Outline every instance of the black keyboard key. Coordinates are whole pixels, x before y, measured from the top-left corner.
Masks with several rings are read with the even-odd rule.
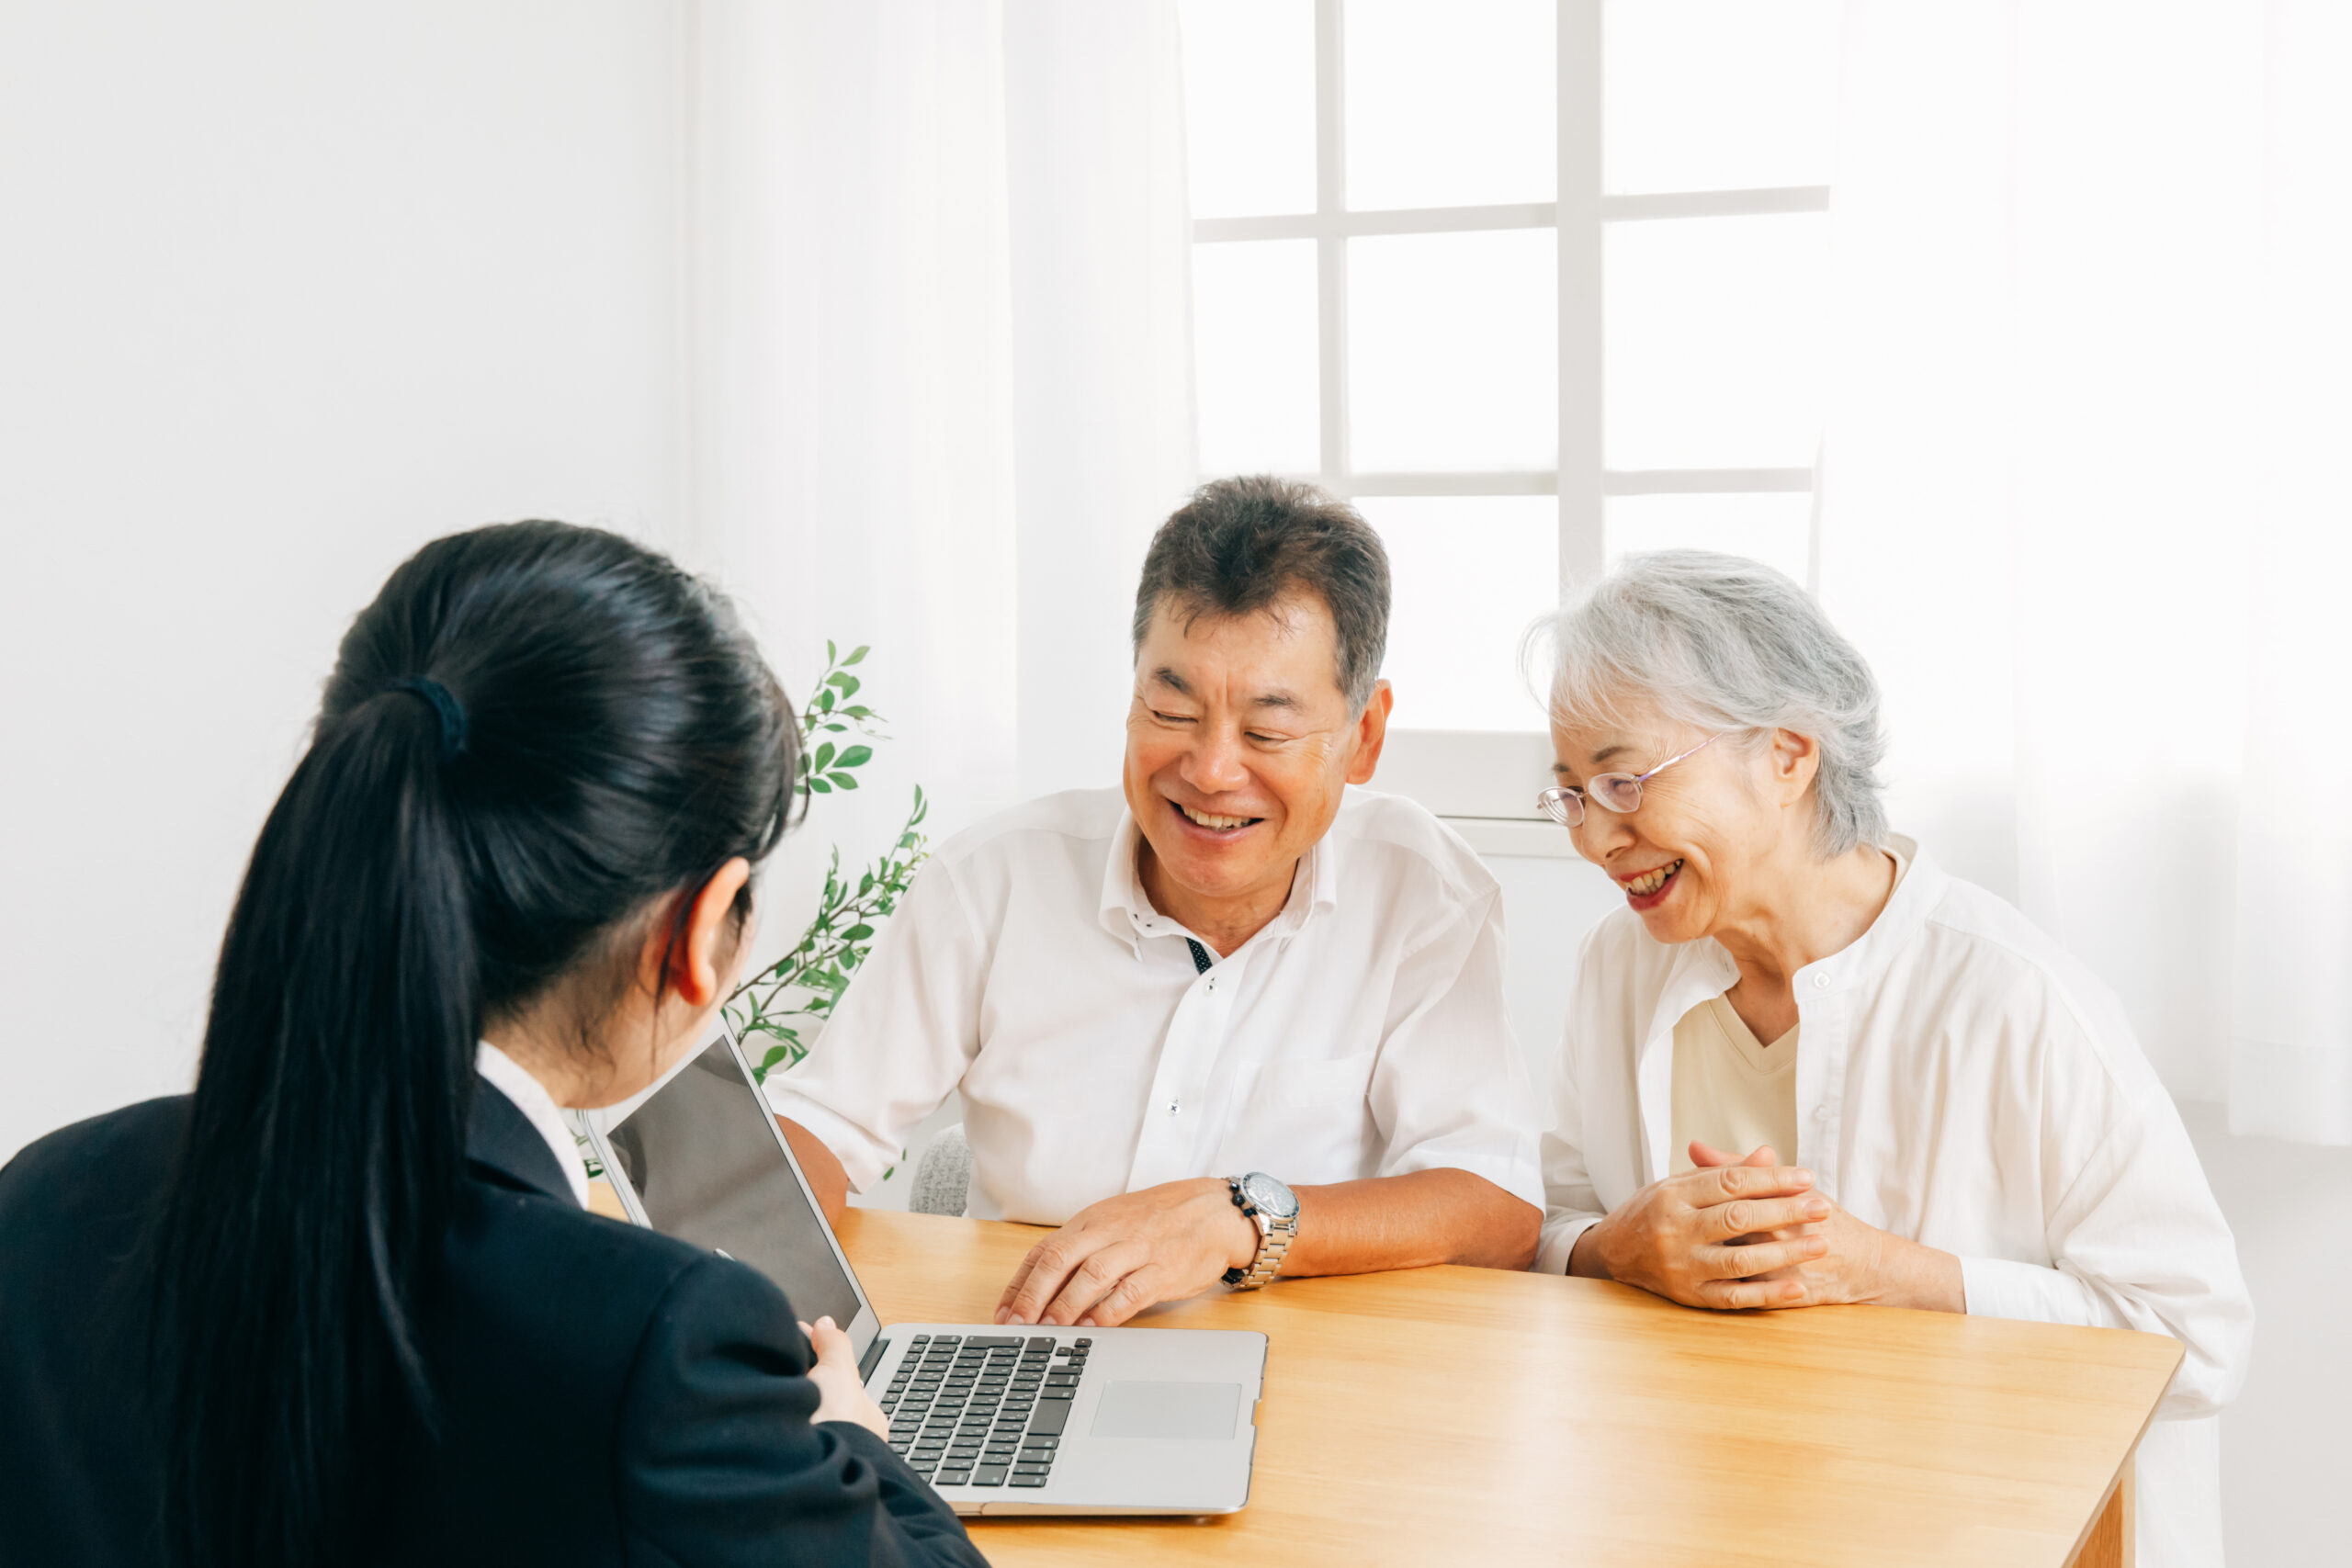
[[[1056,1341],[1051,1337],[1035,1337],[1027,1339],[1025,1348],[1028,1353],[1050,1352],[1055,1347]]]
[[[1017,1473],[1011,1478],[1010,1484],[1015,1487],[1042,1487],[1046,1484],[1048,1477],[1042,1474],[1032,1475]]]
[[[970,1484],[977,1486],[996,1486],[1004,1484],[1009,1472],[1008,1468],[1001,1465],[985,1465],[977,1468],[971,1472]]]
[[[1064,1431],[1071,1407],[1069,1402],[1042,1402],[1032,1415],[1027,1429],[1029,1434],[1057,1437]]]
[[[1078,1348],[1090,1348],[1092,1342],[1091,1337],[1080,1337],[1073,1341]]]
[[[935,1483],[941,1485],[965,1484],[970,1483],[972,1475],[971,1470],[952,1470],[943,1466],[937,1472]]]
[[[974,1336],[961,1341],[965,1347],[987,1348],[1016,1348],[1023,1344],[1023,1337],[1016,1336]]]
[[[1046,1389],[1040,1398],[1041,1404],[1056,1402],[1067,1402],[1073,1399],[1075,1389],[1067,1387]]]
[[[1042,1449],[1051,1450],[1058,1447],[1058,1437],[1053,1436],[1033,1434],[1026,1438],[1022,1446],[1025,1449]]]

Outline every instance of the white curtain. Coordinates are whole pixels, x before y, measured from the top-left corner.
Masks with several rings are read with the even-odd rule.
[[[2121,993],[2157,1066],[2178,1097],[2228,1100],[2235,1132],[2352,1143],[2352,492],[2339,469],[2352,412],[2352,13],[2340,0],[1857,0],[1848,6],[1835,223],[1831,400],[1824,447],[1817,561],[1824,603],[1871,658],[1889,693],[1894,817],[1956,870],[2012,897]]]
[[[1080,0],[706,0],[692,11],[688,165],[695,174],[684,248],[695,271],[689,397],[698,555],[748,605],[787,685],[804,697],[827,637],[876,649],[857,672],[893,731],[857,796],[827,796],[786,854],[782,910],[797,909],[830,843],[854,863],[884,846],[918,781],[933,798],[934,838],[1031,794],[1116,781],[1129,682],[1124,625],[1145,540],[1192,483],[1188,240],[1178,44],[1173,0],[1108,6]]]

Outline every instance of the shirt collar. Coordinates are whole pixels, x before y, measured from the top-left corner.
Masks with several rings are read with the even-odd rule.
[[[545,1143],[577,1204],[586,1208],[589,1195],[586,1175],[575,1141],[550,1094],[531,1073],[495,1045],[484,1040],[478,1046],[477,1069],[481,1077],[515,1109]],[[527,1179],[539,1175],[537,1171],[515,1171]],[[511,1163],[500,1161],[503,1168]]]
[[[1143,836],[1131,810],[1123,808],[1104,868],[1098,914],[1103,928],[1140,954],[1142,940],[1151,936],[1186,934],[1181,924],[1155,909],[1140,883],[1138,853]],[[1303,930],[1317,911],[1336,907],[1339,855],[1334,835],[1329,829],[1305,853],[1284,908],[1261,934],[1290,935]]]
[[[1863,934],[1844,949],[1801,968],[1791,980],[1801,1002],[1815,995],[1829,995],[1882,974],[1912,942],[1944,893],[1947,877],[1911,837],[1889,834],[1884,846],[1899,853],[1907,864],[1884,907]]]

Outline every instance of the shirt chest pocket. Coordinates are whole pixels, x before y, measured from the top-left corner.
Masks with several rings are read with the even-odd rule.
[[[1296,1111],[1333,1111],[1361,1106],[1368,1094],[1369,1079],[1378,1054],[1366,1053],[1349,1056],[1315,1060],[1287,1060],[1266,1063],[1261,1070],[1253,1098],[1262,1104]]]

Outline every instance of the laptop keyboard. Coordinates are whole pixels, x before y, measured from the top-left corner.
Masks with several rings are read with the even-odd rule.
[[[890,1419],[890,1444],[918,1473],[938,1485],[1035,1488],[1046,1484],[1092,1342],[1085,1337],[1060,1345],[1053,1337],[917,1335],[877,1402]]]

